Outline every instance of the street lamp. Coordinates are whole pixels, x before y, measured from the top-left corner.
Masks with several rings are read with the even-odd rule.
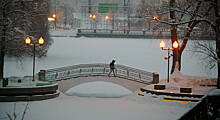
[[[96,15],[93,15],[92,18],[95,19],[96,19]]]
[[[167,50],[168,52],[168,56],[165,56],[165,59],[168,59],[168,71],[167,78],[167,82],[169,82],[169,59],[172,55],[171,53],[170,55],[170,50],[173,50],[178,48],[179,46],[178,42],[176,41],[172,44],[172,48],[167,47],[169,48],[163,48],[167,45],[163,42],[165,41],[161,41],[160,44],[161,49],[163,50]]]
[[[107,14],[105,17],[105,20],[109,20],[109,16]]]
[[[31,81],[35,81],[34,75],[35,73],[35,46],[40,46],[44,44],[44,40],[41,36],[40,39],[39,38],[38,43],[32,42],[31,41],[31,40],[28,36],[25,41],[26,44],[30,46],[33,46],[34,47],[33,51],[34,49],[33,53],[34,51],[33,62],[33,80]]]

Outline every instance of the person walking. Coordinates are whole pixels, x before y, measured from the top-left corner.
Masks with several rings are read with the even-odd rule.
[[[108,75],[109,78],[112,71],[115,78],[115,71],[114,73],[115,67],[114,65],[115,61],[116,60],[111,60],[113,61],[109,64],[110,70],[110,71]]]

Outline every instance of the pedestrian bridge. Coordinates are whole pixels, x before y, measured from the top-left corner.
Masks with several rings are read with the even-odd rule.
[[[122,65],[116,64],[115,67],[115,71],[116,77],[108,77],[108,73],[110,72],[109,65],[110,64],[79,64],[81,65],[76,65],[65,67],[58,68],[54,69],[44,70],[40,70],[39,75],[39,80],[44,81],[49,81],[53,82],[54,81],[58,81],[58,87],[61,92],[64,92],[73,87],[79,85],[83,83],[98,81],[104,81],[114,83],[122,86],[132,91],[138,90],[142,87],[146,86],[146,85],[159,82],[159,74],[157,73],[153,73],[133,68]]]

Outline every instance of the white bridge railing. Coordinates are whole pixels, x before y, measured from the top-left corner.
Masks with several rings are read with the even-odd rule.
[[[75,77],[92,76],[106,76],[110,72],[109,65],[110,64],[81,64],[79,65],[75,65],[66,67],[56,68],[57,69],[41,70],[39,73],[39,80],[46,81],[55,81],[73,78]],[[150,82],[155,83],[159,82],[159,75],[158,73],[154,73],[148,72],[125,66],[116,64],[115,67],[115,73],[117,77],[121,77],[123,78],[135,80],[141,82]]]

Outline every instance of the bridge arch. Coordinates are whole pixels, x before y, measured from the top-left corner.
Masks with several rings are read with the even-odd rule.
[[[104,81],[114,83],[122,86],[132,91],[138,90],[142,87],[152,83],[158,83],[159,81],[159,74],[157,73],[153,73],[133,68],[122,65],[118,65],[118,64],[115,65],[116,71],[115,73],[117,77],[107,77],[107,76],[109,72],[109,64],[104,64],[101,63],[97,64],[83,64],[70,66],[66,67],[56,68],[57,69],[42,70],[38,73],[39,77],[39,80],[44,81],[49,81],[53,82],[54,81],[58,81],[58,86],[61,92],[64,92],[73,87],[83,83],[97,81]]]
[[[140,89],[140,88],[144,87],[150,83],[142,82],[141,82],[125,79],[126,78],[115,77],[99,76],[90,76],[88,77],[83,77],[73,78],[65,80],[58,81],[58,87],[61,92],[65,92],[71,88],[79,85],[85,83],[99,81],[109,82],[112,83],[117,84],[133,92]]]

